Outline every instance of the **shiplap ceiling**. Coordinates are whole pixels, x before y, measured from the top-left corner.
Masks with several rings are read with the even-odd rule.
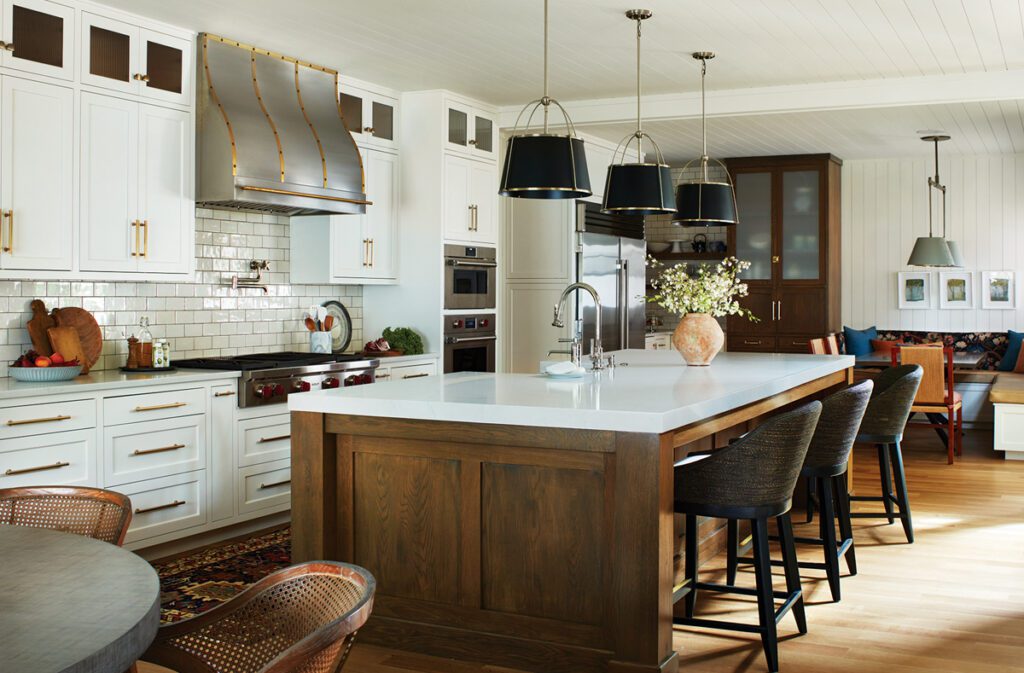
[[[645,24],[645,91],[652,94],[690,91],[699,86],[698,69],[688,54],[708,48],[719,53],[710,71],[713,88],[737,88],[1024,69],[1024,12],[1021,0],[649,0],[638,4],[654,10],[654,18]],[[524,103],[540,95],[542,0],[216,0],[101,0],[106,4],[199,31],[209,31],[337,68],[347,75],[401,90],[445,88],[498,105]],[[634,5],[622,0],[551,0],[551,93],[562,101],[630,95],[634,86],[634,33],[622,12]]]

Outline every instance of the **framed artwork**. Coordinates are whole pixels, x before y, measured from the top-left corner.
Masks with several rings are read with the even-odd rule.
[[[1015,271],[983,271],[982,275],[981,292],[981,305],[983,309],[1003,310],[1016,308],[1016,286]]]
[[[944,309],[975,309],[975,281],[973,272],[965,271],[941,271],[939,275],[939,308]]]
[[[898,305],[900,309],[928,309],[933,308],[933,274],[929,272],[898,272]]]

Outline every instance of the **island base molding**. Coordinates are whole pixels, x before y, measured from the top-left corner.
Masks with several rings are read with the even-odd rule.
[[[362,642],[546,673],[595,672],[635,673],[676,672],[679,664],[672,646],[673,556],[679,547],[673,516],[673,463],[687,451],[718,446],[756,424],[760,417],[846,382],[842,371],[701,423],[658,434],[479,424],[298,412],[292,412],[293,562],[326,559],[356,563],[369,569],[379,581],[374,613],[358,638]],[[715,520],[702,527],[703,545],[722,546]]]

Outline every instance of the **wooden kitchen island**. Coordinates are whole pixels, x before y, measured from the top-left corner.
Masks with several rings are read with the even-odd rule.
[[[553,380],[542,376],[464,373],[291,396],[293,562],[327,558],[359,564],[374,574],[379,584],[373,614],[358,639],[395,648],[537,671],[675,671],[679,667],[672,647],[673,531],[673,463],[691,449],[718,446],[774,411],[849,381],[853,357],[722,353],[710,368],[685,367],[674,351],[624,351],[617,354],[620,366],[576,380]]]

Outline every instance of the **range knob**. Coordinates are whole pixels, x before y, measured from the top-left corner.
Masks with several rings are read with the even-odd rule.
[[[324,379],[321,385],[322,389],[332,389],[337,388],[341,385],[339,379],[333,377],[329,377]]]
[[[307,381],[301,380],[295,382],[294,389],[297,392],[308,392],[311,388],[311,384]]]
[[[266,385],[257,385],[254,390],[255,396],[260,399],[268,399],[273,396],[273,387]]]
[[[285,387],[281,384],[276,384],[273,389],[272,396],[281,396],[285,395]]]

